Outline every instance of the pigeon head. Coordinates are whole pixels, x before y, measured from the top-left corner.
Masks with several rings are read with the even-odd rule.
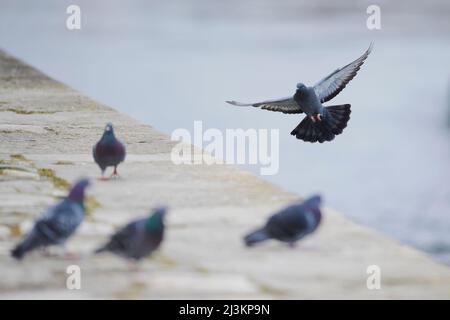
[[[306,88],[306,87],[303,83],[299,83],[298,82],[297,87],[298,90],[302,90]]]
[[[314,196],[313,196],[304,201],[303,205],[307,208],[311,210],[317,218],[319,222],[321,218],[321,213],[320,208],[322,200],[320,195],[316,195]]]
[[[304,201],[304,204],[308,206],[315,207],[319,207],[321,204],[322,200],[320,195],[315,195],[311,197]]]
[[[106,124],[104,131],[104,136],[113,135],[114,135],[114,131],[113,124],[110,122]]]
[[[78,180],[72,187],[69,193],[68,198],[70,200],[75,202],[82,203],[84,200],[85,188],[89,185],[90,181],[86,178],[81,178],[83,179]]]
[[[167,212],[167,207],[162,206],[154,209],[153,209],[152,213],[148,219],[147,220],[146,226],[148,231],[162,231],[164,228],[164,219],[165,215]]]

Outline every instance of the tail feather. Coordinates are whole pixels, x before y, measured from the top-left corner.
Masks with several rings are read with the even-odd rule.
[[[11,249],[11,254],[15,259],[20,260],[25,256],[25,254],[41,246],[41,241],[40,243],[39,238],[33,236],[35,235],[31,234],[20,243],[12,250]]]
[[[98,254],[103,253],[109,251],[109,249],[106,244],[105,246],[103,246],[99,248],[94,251],[94,254]]]
[[[326,107],[324,108],[322,120],[321,122],[313,122],[307,115],[291,133],[293,135],[297,138],[309,142],[319,142],[321,143],[333,140],[335,136],[341,134],[346,126],[350,118],[350,104],[346,104],[342,105],[338,105]]]
[[[15,259],[20,260],[23,258],[26,252],[26,250],[24,250],[24,247],[20,245],[17,245],[12,251],[11,249],[11,254]]]
[[[342,131],[337,124],[337,121],[341,121],[340,120],[333,117],[327,116],[330,118],[328,119],[327,120],[325,116],[324,118],[324,122],[323,120],[320,124],[321,127],[329,132],[334,136],[339,134],[343,132]]]
[[[305,134],[305,140],[308,141],[313,141],[313,137],[315,134],[315,129],[312,122],[309,122],[305,125],[307,126]]]
[[[350,104],[346,104],[344,105],[339,105],[327,107],[325,108],[325,112],[326,112],[332,116],[326,121],[333,129],[333,133],[337,135],[343,132],[343,130],[347,125],[348,122],[350,118],[351,109],[350,108]]]
[[[299,123],[299,125],[296,129],[295,128],[293,132],[296,130],[298,130],[297,134],[304,136],[305,136],[306,132],[309,127],[309,124],[306,124],[302,126],[301,127]],[[294,134],[295,133],[292,133],[290,134]]]
[[[321,143],[325,142],[326,141],[330,141],[334,139],[335,135],[335,134],[332,127],[324,120],[315,124],[318,128],[319,134],[318,133],[318,138],[317,140]]]
[[[106,252],[112,252],[123,251],[124,249],[123,245],[122,243],[115,240],[114,235],[113,238],[108,241],[107,243],[102,246],[98,248],[93,252],[96,254],[98,254]]]
[[[251,246],[255,244],[269,239],[269,238],[264,230],[265,229],[259,229],[247,235],[244,239],[245,243],[247,246]]]
[[[322,143],[325,141],[331,141],[334,137],[333,130],[327,126],[322,123],[313,123],[309,117],[305,117],[295,129],[290,133],[298,138],[304,141],[313,143],[318,141],[318,142]]]

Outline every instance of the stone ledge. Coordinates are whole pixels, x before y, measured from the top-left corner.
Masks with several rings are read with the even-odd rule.
[[[0,298],[78,299],[83,298],[154,298],[195,299],[199,298],[274,299],[354,298],[359,299],[450,298],[450,268],[435,262],[423,254],[371,230],[354,224],[329,208],[325,208],[325,218],[318,232],[300,243],[297,248],[291,249],[277,243],[270,243],[250,250],[243,246],[241,236],[264,220],[272,211],[300,197],[230,166],[211,165],[173,165],[169,154],[174,143],[165,135],[131,118],[86,97],[68,87],[53,80],[31,67],[0,51],[0,166],[7,166],[0,179]],[[59,185],[38,174],[38,168],[52,169],[59,178],[70,182],[83,175],[95,179],[89,193],[99,205],[86,220],[68,245],[83,255],[77,260],[44,257],[38,252],[32,254],[20,264],[9,257],[9,251],[44,208],[65,192]],[[125,263],[113,256],[90,256],[90,252],[97,246],[119,225],[135,217],[145,215],[150,207],[159,203],[168,203],[170,207],[167,238],[160,252],[143,263],[141,273],[129,272]],[[120,167],[121,181],[97,182],[99,170],[90,158],[91,149],[108,121],[115,123],[117,135],[127,144],[128,158]],[[65,290],[66,266],[77,263],[82,269],[82,291]],[[367,290],[366,285],[366,267],[372,264],[380,265],[382,273],[381,290]]]

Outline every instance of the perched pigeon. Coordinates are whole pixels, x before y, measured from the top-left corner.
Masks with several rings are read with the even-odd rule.
[[[312,87],[308,87],[301,83],[297,83],[297,89],[294,95],[286,98],[279,99],[247,104],[234,101],[225,101],[228,103],[237,106],[251,106],[272,111],[276,111],[288,114],[297,114],[304,113],[307,115],[291,133],[298,139],[310,142],[321,142],[334,140],[335,135],[341,134],[350,118],[350,104],[337,105],[325,107],[321,103],[329,101],[342,91],[345,87],[355,76],[372,50],[372,43],[365,53],[359,58],[345,66],[335,71]]]
[[[120,163],[124,161],[125,157],[125,148],[123,144],[115,137],[112,123],[108,123],[106,126],[102,137],[93,148],[93,156],[95,161],[99,166],[101,170],[102,174],[102,179],[104,179],[104,173],[107,167],[112,166],[115,168],[112,174],[112,177],[118,176],[117,167]]]
[[[247,246],[250,246],[262,241],[270,239],[275,239],[280,241],[289,243],[291,245],[305,236],[315,231],[321,220],[321,213],[320,208],[321,200],[321,196],[314,196],[301,203],[292,205],[271,216],[268,220],[265,226],[245,236],[244,240]]]
[[[85,214],[84,201],[85,189],[89,184],[88,179],[81,179],[72,187],[67,197],[56,205],[48,209],[36,222],[33,228],[15,248],[11,252],[12,256],[17,259],[22,259],[26,253],[35,249],[55,245],[63,245],[68,238],[74,233],[83,220]]]
[[[160,245],[164,236],[164,218],[167,211],[165,207],[155,208],[149,217],[144,218],[131,222],[116,232],[104,246],[96,250],[95,253],[110,252],[127,259],[137,261],[152,254]]]

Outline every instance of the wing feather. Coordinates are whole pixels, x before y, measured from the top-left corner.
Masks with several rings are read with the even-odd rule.
[[[338,69],[317,83],[314,87],[316,94],[321,102],[323,103],[332,99],[343,90],[346,86],[356,75],[358,71],[361,67],[369,55],[373,47],[373,43],[371,43],[369,47],[363,55],[354,61],[341,68]]]
[[[267,100],[262,102],[254,103],[243,103],[235,101],[225,101],[231,105],[240,106],[251,106],[260,108],[266,110],[285,113],[286,114],[297,114],[303,112],[299,106],[291,96],[286,98],[271,100]]]

